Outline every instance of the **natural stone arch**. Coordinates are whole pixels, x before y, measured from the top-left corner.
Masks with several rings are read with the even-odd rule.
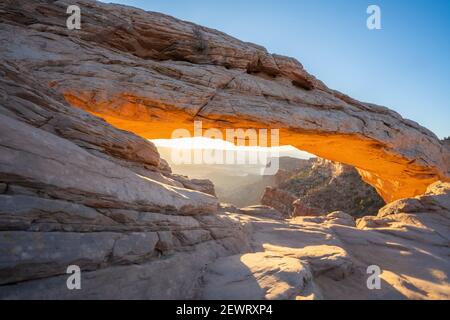
[[[193,119],[203,119],[204,127],[231,128],[279,128],[281,132],[280,144],[289,144],[322,157],[355,166],[366,181],[375,187],[387,202],[423,193],[429,184],[438,180],[450,181],[450,156],[447,147],[430,131],[386,108],[357,101],[345,95],[330,89],[305,71],[300,63],[294,59],[270,54],[262,47],[235,39],[218,31],[202,27],[164,15],[122,6],[110,6],[94,2],[83,8],[83,26],[80,32],[72,33],[65,28],[65,15],[47,15],[46,12],[58,11],[54,4],[39,3],[27,5],[21,14],[2,17],[6,22],[10,20],[11,28],[15,35],[2,54],[4,58],[25,63],[35,77],[63,95],[70,104],[100,116],[117,127],[134,132],[146,138],[169,138],[173,130],[180,128],[192,129]],[[122,19],[118,22],[115,14],[120,14]],[[28,28],[12,27],[22,24]],[[105,17],[100,22],[98,16]]]
[[[67,105],[61,94],[73,105],[98,113],[116,125],[150,137],[170,133],[173,127],[191,127],[193,118],[204,119],[211,126],[266,126],[285,125],[282,134],[288,141],[308,141],[310,149],[319,146],[343,160],[346,153],[330,148],[325,142],[349,151],[350,137],[356,137],[355,145],[367,140],[378,143],[393,154],[412,159],[426,159],[418,166],[435,174],[448,164],[448,154],[434,135],[388,111],[384,121],[395,128],[383,137],[382,130],[350,130],[353,116],[340,118],[338,130],[333,130],[333,116],[340,116],[339,109],[324,113],[329,105],[320,100],[313,118],[306,102],[310,98],[325,99],[328,91],[308,77],[291,80],[290,74],[278,74],[268,58],[254,61],[248,65],[215,63],[211,66],[172,61],[183,57],[182,42],[167,47],[164,54],[172,53],[171,61],[154,61],[157,46],[150,36],[155,33],[167,39],[176,27],[164,22],[171,18],[115,5],[100,4],[91,0],[76,1],[83,6],[83,32],[72,34],[66,32],[64,12],[69,1],[16,0],[0,2],[0,42],[4,45],[0,51],[0,201],[1,234],[0,299],[6,299],[119,299],[177,299],[238,297],[263,298],[379,298],[379,293],[370,293],[357,270],[369,264],[389,271],[384,279],[382,296],[401,299],[449,299],[448,280],[442,276],[449,268],[448,243],[449,183],[435,183],[421,196],[394,202],[381,209],[377,216],[368,216],[356,221],[345,213],[337,212],[319,218],[301,217],[286,222],[243,210],[238,213],[230,206],[218,208],[218,199],[208,194],[199,183],[171,173],[166,163],[161,160],[153,144],[132,133],[117,129],[98,118]],[[61,285],[61,272],[72,263],[89,272],[89,281],[83,282],[83,290],[70,291]],[[352,104],[364,108],[354,116],[375,119],[382,109],[353,101],[330,90],[331,95],[347,103],[344,109],[353,114]],[[287,95],[284,101],[278,95],[272,109],[273,98],[259,79],[269,79],[270,91],[280,82],[284,88],[295,87],[295,94],[304,94],[300,99]],[[197,27],[195,51],[201,50],[206,62],[213,42]],[[135,18],[137,30],[145,26],[145,37],[139,40],[120,24]],[[217,57],[231,59],[242,54],[225,47]],[[398,143],[411,132],[418,140],[417,146]],[[97,35],[93,27],[113,28],[110,38]],[[396,159],[383,155],[377,163],[395,163]],[[396,176],[411,164],[400,163]],[[240,113],[230,115],[228,102]],[[377,150],[376,145],[368,145],[360,151]],[[242,106],[231,99],[241,97],[246,105]],[[248,283],[257,272],[258,283]],[[271,283],[262,293],[260,283]],[[400,132],[396,140],[391,136],[396,129]],[[147,47],[133,52],[134,45]],[[247,287],[256,289],[248,295]],[[227,37],[228,44],[237,44]],[[430,144],[429,150],[421,137]]]
[[[397,139],[411,145],[410,149],[402,150],[403,142],[398,145],[390,145],[389,141],[377,140],[359,133],[352,134],[343,132],[329,132],[325,130],[313,130],[300,127],[289,128],[285,123],[278,122],[245,120],[248,114],[225,115],[221,113],[214,113],[206,109],[210,114],[197,116],[195,120],[203,120],[203,129],[214,128],[222,129],[225,137],[225,128],[280,128],[280,145],[291,145],[321,157],[355,166],[365,181],[374,186],[387,202],[402,198],[410,197],[424,193],[428,185],[438,180],[449,180],[444,171],[448,162],[448,157],[439,141],[414,129],[406,129],[417,132],[410,137],[407,132],[394,131],[394,134],[401,135]],[[193,134],[193,118],[188,114],[168,111],[163,117],[158,112],[157,121],[152,114],[153,108],[149,108],[148,119],[133,120],[133,116],[127,116],[122,114],[141,108],[138,106],[126,104],[119,108],[119,112],[103,108],[98,108],[91,103],[89,108],[71,95],[67,95],[67,99],[76,106],[84,108],[103,118],[110,123],[119,128],[130,131],[149,139],[164,138],[170,138],[173,130],[181,128],[187,129]],[[414,157],[408,157],[409,152],[413,153]],[[377,128],[373,133],[379,133]]]

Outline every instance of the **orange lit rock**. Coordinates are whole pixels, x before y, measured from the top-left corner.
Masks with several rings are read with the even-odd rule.
[[[0,18],[8,24],[0,29],[0,37],[9,39],[2,48],[1,59],[10,59],[26,64],[37,79],[62,94],[70,104],[100,116],[118,128],[131,131],[145,138],[170,138],[173,130],[181,128],[192,130],[194,119],[203,120],[204,128],[280,128],[280,144],[293,146],[324,158],[355,166],[367,182],[374,186],[387,202],[424,193],[428,185],[438,180],[450,181],[450,153],[432,132],[386,108],[372,104],[360,102],[329,88],[305,71],[301,64],[294,59],[270,54],[263,47],[240,41],[220,32],[160,14],[122,6],[107,6],[89,1],[83,8],[83,28],[78,32],[70,32],[65,26],[65,15],[49,15],[52,4],[38,1],[31,3],[20,1],[13,4],[22,8],[21,15],[11,13]],[[8,2],[0,4],[0,10],[8,11]],[[123,18],[118,23],[117,14]]]
[[[280,127],[282,143],[292,144],[328,158],[356,165],[367,180],[388,198],[419,193],[427,181],[448,180],[448,151],[432,133],[386,109],[357,102],[326,87],[307,73],[295,60],[268,54],[263,48],[236,40],[221,33],[162,15],[122,6],[84,0],[76,1],[82,8],[82,30],[69,32],[65,26],[67,7],[72,1],[6,0],[0,2],[0,260],[0,299],[262,299],[293,299],[314,298],[337,299],[449,299],[448,269],[450,187],[448,182],[435,183],[421,196],[389,203],[377,216],[360,219],[355,229],[353,219],[343,212],[334,212],[324,217],[300,217],[286,221],[262,208],[238,209],[218,204],[209,183],[173,175],[152,143],[141,137],[169,137],[174,128],[192,128],[192,119],[203,119],[205,127]],[[83,270],[82,290],[67,290],[65,268],[74,263]],[[381,267],[383,283],[381,290],[367,290],[367,268],[370,264]],[[108,120],[114,127],[99,118],[72,106],[83,108]]]

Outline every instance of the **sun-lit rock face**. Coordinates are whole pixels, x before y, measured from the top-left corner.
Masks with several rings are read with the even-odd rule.
[[[215,31],[207,30],[157,14],[149,14],[129,8],[77,0],[82,7],[82,31],[69,32],[65,28],[67,1],[21,1],[3,0],[0,7],[0,299],[327,299],[449,299],[448,271],[450,267],[449,246],[450,186],[448,182],[434,183],[423,196],[391,202],[374,217],[366,217],[356,221],[345,212],[335,212],[319,217],[299,217],[285,221],[274,210],[266,207],[235,208],[217,203],[211,183],[203,180],[193,180],[173,174],[152,143],[134,133],[119,129],[75,106],[100,114],[118,127],[130,129],[144,137],[167,137],[175,127],[191,127],[193,118],[205,119],[205,126],[280,126],[284,143],[296,142],[318,152],[334,154],[342,161],[360,161],[360,168],[380,176],[380,190],[386,192],[389,179],[401,181],[406,187],[393,188],[398,194],[440,176],[447,177],[448,154],[439,150],[440,143],[431,133],[383,109],[359,104],[330,91],[299,68],[295,61],[268,55],[261,48],[240,42]],[[82,290],[67,290],[67,266],[75,264],[82,269]],[[380,266],[382,282],[381,290],[367,290],[367,266]],[[330,95],[344,104],[341,111],[328,105],[304,106],[306,99],[326,100]],[[391,128],[386,135],[369,120],[381,117]],[[356,125],[355,114],[368,123],[362,129]],[[255,91],[256,87],[270,94],[265,97]],[[192,51],[191,34],[202,41],[196,41]],[[259,58],[245,64],[256,51]],[[378,158],[367,157],[383,150]]]
[[[0,37],[2,41],[1,59],[13,60],[29,69],[36,79],[63,95],[70,104],[100,116],[115,126],[135,133],[145,138],[170,138],[174,129],[184,128],[192,131],[194,120],[203,120],[203,128],[259,128],[280,129],[280,143],[294,146],[324,158],[355,166],[367,182],[374,186],[387,202],[424,193],[428,185],[438,180],[450,181],[450,153],[432,132],[384,107],[360,102],[327,87],[304,70],[301,64],[294,59],[268,53],[263,47],[240,41],[223,33],[164,15],[117,5],[107,5],[90,1],[79,1],[82,11],[82,30],[67,30],[66,25],[68,0],[48,3],[45,1],[2,1],[0,9],[8,13],[1,16]]]
[[[152,143],[132,133],[115,128],[101,119],[68,105],[57,92],[40,83],[23,65],[16,64],[13,60],[0,60],[0,294],[0,299],[145,299],[184,299],[193,298],[200,274],[205,265],[220,257],[250,250],[240,226],[218,211],[218,199],[204,192],[215,193],[211,183],[203,180],[193,180],[173,174]],[[83,290],[67,291],[65,273],[69,265],[76,265],[91,275],[83,279]]]
[[[271,187],[267,187],[261,199],[261,203],[275,208],[287,216],[322,216],[334,211],[343,211],[355,217],[360,217],[368,215],[375,215],[385,204],[374,188],[362,181],[361,177],[353,167],[319,158],[306,160],[299,160],[304,166],[300,169],[284,172],[284,179],[279,175],[280,181]]]

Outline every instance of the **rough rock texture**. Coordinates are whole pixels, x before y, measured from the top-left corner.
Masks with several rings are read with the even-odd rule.
[[[263,205],[253,205],[255,206],[251,206],[239,209],[238,213],[249,215],[252,215],[262,217],[267,217],[275,219],[279,219],[283,217],[282,214],[275,209],[271,207]]]
[[[65,28],[67,1],[8,1],[0,2],[0,230],[0,299],[171,299],[248,297],[273,299],[306,298],[450,298],[449,274],[449,183],[434,184],[424,196],[396,202],[381,210],[379,216],[357,220],[358,229],[353,226],[353,219],[343,212],[335,212],[324,217],[302,217],[287,221],[218,210],[216,197],[192,189],[211,190],[205,181],[191,181],[173,174],[146,137],[168,137],[174,128],[190,127],[194,117],[205,119],[205,125],[242,126],[277,126],[282,128],[282,141],[330,158],[354,165],[389,200],[421,193],[429,182],[448,179],[448,152],[432,133],[384,108],[360,103],[327,88],[311,76],[293,59],[268,54],[263,48],[236,40],[221,33],[162,15],[126,7],[81,0],[77,2],[82,8],[82,31],[70,31]],[[383,271],[382,290],[371,291],[366,288],[366,267],[378,264]],[[82,290],[68,290],[66,268],[74,263],[82,268]],[[88,113],[73,106],[101,115],[116,127]],[[223,284],[224,290],[217,290],[217,283]]]
[[[286,217],[291,217],[294,210],[294,202],[298,199],[295,195],[288,191],[283,190],[275,187],[266,187],[265,191],[261,199],[261,204],[271,207],[279,211]]]
[[[294,59],[268,53],[263,47],[240,41],[220,32],[157,13],[147,12],[129,7],[82,0],[78,2],[83,11],[82,30],[75,31],[66,29],[66,9],[70,1],[6,1],[1,2],[0,36],[2,61],[13,61],[21,66],[40,83],[61,93],[70,104],[100,115],[115,126],[132,131],[146,138],[169,138],[175,128],[185,128],[192,131],[192,119],[203,120],[203,127],[237,128],[281,128],[281,144],[290,144],[324,158],[355,166],[366,180],[375,187],[386,201],[422,194],[429,184],[438,180],[449,181],[450,154],[439,139],[430,131],[386,108],[357,101],[343,94],[330,89],[305,71],[301,64]]]
[[[312,165],[310,169],[306,168],[293,176],[281,184],[280,188],[292,193],[298,198],[293,204],[294,209],[293,216],[312,215],[322,215],[330,212],[334,210],[340,210],[348,213],[353,216],[358,217],[369,215],[375,215],[381,207],[385,205],[384,201],[377,193],[375,189],[363,181],[357,171],[352,167],[343,164],[321,159],[317,159]]]
[[[318,158],[320,159],[298,160],[302,165],[291,171],[284,170],[276,174],[275,178],[278,182],[275,186],[267,188],[261,200],[262,204],[274,207],[287,216],[324,215],[335,210],[342,210],[354,216],[375,215],[385,203],[373,188],[362,180],[358,172],[350,166]]]
[[[15,298],[187,298],[193,296],[197,278],[206,263],[218,257],[245,250],[246,240],[240,230],[240,226],[217,214],[217,199],[206,194],[161,183],[143,175],[144,169],[138,174],[132,171],[133,163],[121,160],[122,165],[87,151],[69,139],[65,139],[54,133],[54,127],[47,122],[46,130],[0,114],[0,176],[2,183],[7,185],[0,197],[0,298]],[[91,280],[82,292],[68,291],[65,285],[67,266],[78,264]],[[14,94],[9,93],[10,100],[20,99],[28,108],[22,111],[49,111],[35,102],[45,102],[45,106],[54,106],[55,101],[42,94],[37,101],[25,89]],[[97,129],[114,130],[108,124],[76,110],[71,115],[68,108],[66,114],[52,111],[53,119],[76,119],[76,115],[82,115],[87,122],[95,120]],[[185,280],[178,282],[172,277],[153,279],[159,267],[169,274],[184,273]],[[118,137],[141,139],[126,132],[116,131]],[[2,101],[3,110],[13,111],[7,101]],[[109,280],[108,289],[101,284]],[[125,149],[128,144],[122,143],[119,147]],[[19,81],[14,88],[22,88]],[[161,287],[171,288],[160,292]],[[22,105],[15,103],[15,109]]]
[[[68,105],[60,94],[34,77],[26,66],[16,61],[1,59],[0,67],[0,299],[40,298],[53,299],[90,298],[94,299],[121,298],[135,299],[178,298],[194,298],[199,278],[206,264],[220,257],[247,251],[247,241],[239,225],[222,214],[217,213],[218,201],[215,197],[192,189],[214,193],[209,182],[192,180],[172,174],[152,143],[131,133],[114,128],[103,120]],[[66,268],[73,264],[81,266],[83,283],[81,291],[69,291],[66,286]]]
[[[359,220],[356,228],[354,218],[343,212],[333,212],[326,216],[316,217],[297,217],[290,220],[277,220],[246,215],[230,215],[242,223],[249,234],[254,252],[221,258],[209,265],[203,277],[203,286],[198,297],[220,299],[263,299],[446,299],[450,299],[450,284],[448,279],[450,271],[450,183],[437,183],[429,187],[425,195],[412,199],[400,200],[384,207],[376,217],[365,217]],[[368,267],[377,265],[381,270],[381,288],[372,290],[367,287]]]
[[[386,226],[395,226],[398,221],[424,227],[428,225],[427,221],[440,222],[431,226],[435,230],[440,233],[443,238],[450,239],[448,229],[450,226],[448,222],[450,203],[450,183],[436,183],[429,186],[425,194],[412,198],[398,200],[387,205],[381,209],[376,217],[364,217],[358,220],[358,228],[364,229],[367,228],[374,228]]]
[[[273,177],[271,182],[269,186],[275,187],[280,185],[290,178],[295,174],[301,171],[312,167],[316,161],[316,158],[305,159],[301,159],[288,157],[281,157],[277,159],[271,161],[278,161],[278,165],[279,169]],[[269,166],[272,164],[270,163],[267,165]],[[266,176],[269,178],[270,176]]]

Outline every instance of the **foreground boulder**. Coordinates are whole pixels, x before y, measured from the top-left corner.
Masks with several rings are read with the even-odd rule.
[[[426,195],[415,198],[400,200],[381,209],[377,216],[358,219],[356,228],[354,218],[343,212],[335,212],[319,217],[296,217],[286,221],[247,215],[230,215],[235,219],[241,222],[251,237],[251,246],[255,252],[220,258],[214,264],[209,264],[203,277],[204,286],[201,292],[201,298],[226,299],[240,298],[245,299],[379,299],[450,299],[450,285],[448,281],[450,269],[450,201],[450,183],[437,183],[429,187]],[[368,286],[369,278],[373,273],[368,271],[375,267],[380,271],[380,279],[378,288]]]

